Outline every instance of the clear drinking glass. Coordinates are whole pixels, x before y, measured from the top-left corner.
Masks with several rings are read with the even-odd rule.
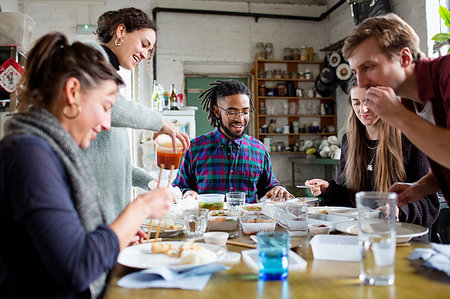
[[[287,214],[286,217],[286,227],[288,232],[290,236],[304,236],[308,234],[308,205],[306,203],[293,206],[287,206],[286,209]]]
[[[236,211],[240,211],[240,207],[245,203],[246,199],[246,193],[244,192],[230,192],[226,193],[226,199],[228,207],[228,210]]]
[[[201,236],[206,231],[207,225],[207,218],[209,210],[201,208],[197,210],[191,210],[187,211],[183,214],[184,220],[184,231],[185,235],[189,238],[193,238]]]
[[[289,263],[288,259],[289,247],[289,235],[285,232],[276,231],[272,232],[266,232],[260,232],[256,235],[257,239],[258,261],[259,273],[258,275],[260,279],[265,281],[270,280],[285,280],[288,276],[288,267]]]
[[[370,285],[393,285],[395,278],[394,268],[395,262],[396,240],[396,222],[395,209],[397,198],[397,194],[392,192],[358,192],[356,195],[356,205],[358,210],[359,240],[361,248],[360,279],[362,283]]]

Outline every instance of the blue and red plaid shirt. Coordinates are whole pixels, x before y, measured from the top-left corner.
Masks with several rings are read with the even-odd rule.
[[[270,157],[263,144],[258,140],[245,134],[240,138],[233,140],[228,139],[217,127],[211,132],[207,133],[192,140],[190,148],[185,152],[182,163],[175,180],[173,184],[179,187],[183,193],[188,190],[193,190],[200,194],[209,193],[217,193],[224,194],[231,191],[237,191],[246,192],[248,203],[256,202],[257,199],[262,197],[271,189],[279,184],[273,173]]]

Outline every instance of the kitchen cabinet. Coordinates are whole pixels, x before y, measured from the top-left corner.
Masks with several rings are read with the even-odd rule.
[[[268,137],[272,143],[281,142],[291,149],[306,139],[317,139],[325,136],[336,135],[336,107],[335,92],[329,97],[322,97],[315,92],[315,79],[324,65],[322,61],[282,60],[256,60],[254,64],[254,92],[255,118],[255,137],[262,141]],[[275,122],[275,132],[270,131],[271,123]],[[313,75],[304,77],[309,72]],[[298,150],[290,153],[299,154]],[[294,124],[298,123],[298,131]],[[271,153],[280,153],[279,151],[272,151]],[[285,149],[282,153],[288,153]]]

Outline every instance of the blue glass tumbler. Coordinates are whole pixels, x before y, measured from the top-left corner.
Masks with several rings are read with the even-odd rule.
[[[289,249],[289,234],[285,232],[276,232],[272,231],[270,232],[260,232],[256,235],[257,237],[258,261],[259,273],[258,275],[260,280],[266,281],[275,280],[285,280],[288,276],[288,267],[289,263],[288,259]]]

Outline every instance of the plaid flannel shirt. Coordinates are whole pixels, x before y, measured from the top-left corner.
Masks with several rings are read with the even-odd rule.
[[[230,191],[240,191],[247,193],[247,203],[254,203],[259,198],[263,197],[270,189],[279,184],[273,173],[270,157],[263,144],[258,140],[245,134],[240,138],[233,140],[228,139],[217,127],[211,132],[207,133],[192,140],[190,148],[185,152],[181,166],[173,185],[179,186],[183,193],[188,190],[193,190],[200,194],[209,193],[217,193],[224,194]]]

